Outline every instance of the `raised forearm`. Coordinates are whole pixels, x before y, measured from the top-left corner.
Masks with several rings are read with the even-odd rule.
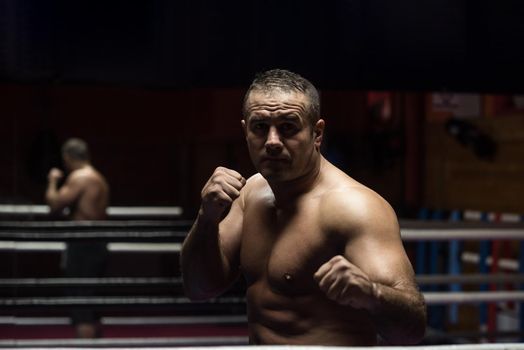
[[[229,250],[229,258],[234,260],[238,250],[238,245],[225,238],[226,232],[230,237],[242,229],[238,226],[242,218],[241,208],[235,200],[239,197],[240,191],[247,181],[240,174],[233,170],[218,166],[201,191],[202,202],[197,219],[184,242],[180,256],[184,288],[187,296],[194,300],[201,300],[217,296],[230,286],[238,275],[239,266],[233,266],[224,252],[223,247]],[[219,223],[224,232],[222,239],[219,231]]]
[[[314,277],[320,288],[326,295],[326,297],[342,305],[347,305],[353,308],[365,310],[370,314],[378,332],[387,343],[398,345],[414,344],[419,342],[425,334],[426,311],[424,299],[417,289],[415,284],[409,281],[399,282],[393,287],[374,281],[362,270],[344,257],[339,255],[334,257],[325,263],[315,272]]]
[[[378,332],[382,338],[387,344],[394,345],[418,344],[424,336],[426,324],[426,309],[425,302],[422,296],[414,287],[409,289],[397,289],[374,282],[373,291],[376,301],[370,313],[375,324]]]
[[[51,211],[55,211],[58,209],[57,206],[58,191],[57,187],[57,180],[52,179],[54,180],[49,180],[46,191],[45,196],[46,203],[50,206]]]
[[[188,297],[193,300],[201,300],[211,298],[219,295],[230,285],[236,276],[232,272],[227,259],[222,252],[220,245],[220,240],[218,232],[218,224],[211,222],[199,217],[196,221],[185,240],[183,244],[180,259],[185,292]]]

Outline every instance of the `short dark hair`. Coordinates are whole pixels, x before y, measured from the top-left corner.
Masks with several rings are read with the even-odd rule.
[[[257,74],[247,91],[244,97],[243,106],[243,111],[244,119],[247,119],[246,102],[251,92],[256,91],[269,92],[276,89],[279,89],[285,92],[289,92],[293,91],[302,93],[307,97],[309,102],[308,111],[308,119],[313,127],[320,118],[320,100],[318,91],[312,83],[298,74],[287,70],[279,69],[273,69]]]
[[[62,149],[62,154],[67,155],[73,159],[78,160],[85,161],[89,161],[89,150],[86,142],[81,139],[77,138],[70,138],[63,144]]]

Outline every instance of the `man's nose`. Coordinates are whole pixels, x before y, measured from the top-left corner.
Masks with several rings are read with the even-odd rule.
[[[267,153],[268,152],[272,152],[272,153],[281,151],[283,147],[282,140],[281,142],[280,136],[277,130],[274,126],[271,126],[268,132],[266,141],[265,145]]]

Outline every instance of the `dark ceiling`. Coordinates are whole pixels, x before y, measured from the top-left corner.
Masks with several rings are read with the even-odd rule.
[[[143,0],[139,1],[107,0],[50,0],[4,0],[0,5],[0,77],[1,81],[126,85],[138,85],[156,88],[182,88],[198,86],[245,86],[257,71],[274,67],[288,68],[303,74],[321,87],[336,88],[516,92],[524,92],[524,12],[520,1],[411,0],[407,1],[365,0],[287,1],[283,0],[225,1],[193,0]]]

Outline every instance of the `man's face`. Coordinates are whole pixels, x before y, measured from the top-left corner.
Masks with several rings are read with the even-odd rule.
[[[277,89],[269,92],[259,91],[252,91],[246,102],[246,119],[243,123],[249,152],[255,168],[269,181],[286,181],[298,178],[314,168],[319,155],[319,149],[322,138],[324,122],[319,120],[313,129],[307,117],[309,101],[304,94],[296,92],[285,92]]]
[[[71,157],[67,154],[66,153],[62,153],[63,164],[65,168],[66,171],[70,172],[72,169],[72,161]]]

